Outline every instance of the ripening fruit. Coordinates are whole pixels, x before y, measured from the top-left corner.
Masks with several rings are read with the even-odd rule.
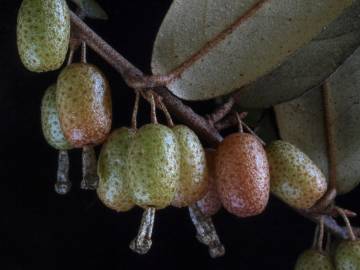
[[[63,69],[58,78],[57,85],[57,95],[56,97],[58,110],[60,115],[60,120],[61,126],[67,140],[74,146],[78,148],[88,145],[95,145],[104,141],[111,128],[112,115],[110,89],[107,81],[102,72],[94,65],[82,63],[76,63],[68,66]]]
[[[197,204],[203,214],[208,217],[215,215],[221,208],[221,203],[217,189],[216,185],[215,176],[215,161],[216,151],[212,149],[206,149],[205,152],[206,156],[206,160],[208,171],[207,178],[208,184],[208,188],[207,192],[203,198],[197,202]]]
[[[225,209],[236,216],[243,217],[253,216],[261,213],[266,207],[269,197],[269,169],[265,151],[258,139],[253,135],[245,133],[235,133],[225,138],[220,144],[217,150],[215,163],[217,187],[221,201]]]
[[[23,0],[23,1],[18,13],[17,24],[17,44],[20,57],[25,67],[31,71],[38,72],[44,72],[58,69],[64,62],[68,48],[70,33],[70,19],[68,7],[65,0]]]
[[[342,241],[338,246],[336,250],[335,257],[335,261],[336,269],[339,270],[359,270],[360,268],[360,242],[359,240],[351,241],[347,240],[349,241]]]
[[[297,270],[335,270],[335,267],[334,267],[330,256],[322,252],[312,249],[308,250],[307,250],[301,254],[298,258],[294,269]]]
[[[327,182],[325,177],[318,167],[313,162],[308,156],[293,145],[287,142],[279,140],[272,143],[266,149],[270,166],[271,184],[271,192],[286,203],[293,207],[300,209],[307,209],[311,207],[323,196],[327,189]]]
[[[189,128],[183,125],[178,125],[172,128],[172,130],[176,136],[179,147],[180,155],[180,176],[176,193],[172,203],[173,206],[178,207],[185,207],[193,204],[204,196],[207,190],[208,184],[206,174],[207,176],[207,171],[205,153],[201,143],[196,134]]]
[[[130,210],[134,205],[131,196],[127,175],[127,169],[126,165],[129,146],[131,141],[135,135],[135,131],[127,128],[121,128],[112,132],[103,146],[101,150],[98,162],[98,168],[99,184],[97,190],[98,197],[106,206],[118,212]]]
[[[138,205],[144,208],[153,207],[160,209],[170,205],[174,197],[180,176],[180,152],[176,137],[173,131],[169,128],[160,124],[147,124],[139,129],[131,143],[128,154],[128,176],[134,202]]]
[[[46,91],[43,97],[41,107],[41,117],[42,129],[44,136],[46,140],[50,145],[56,149],[61,150],[67,150],[73,148],[70,144],[65,138],[60,126],[59,115],[56,106],[56,84],[49,87]]]

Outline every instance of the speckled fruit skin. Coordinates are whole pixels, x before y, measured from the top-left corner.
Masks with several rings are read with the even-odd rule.
[[[41,107],[41,117],[42,129],[44,136],[46,140],[50,145],[56,149],[61,150],[67,150],[72,148],[71,144],[66,140],[64,135],[61,129],[60,124],[59,116],[56,105],[56,84],[49,87],[46,91],[43,97]]]
[[[260,142],[253,135],[245,133],[234,133],[224,139],[218,147],[215,162],[217,187],[222,204],[226,210],[239,217],[245,217],[252,216],[262,213],[266,206],[269,198],[269,169],[265,151]]]
[[[58,78],[57,85],[57,105],[60,116],[61,127],[67,140],[74,146],[78,148],[88,145],[95,145],[104,141],[111,129],[112,115],[110,87],[102,72],[94,65],[82,63],[76,63],[68,66],[63,69]]]
[[[143,208],[152,207],[159,209],[169,206],[173,199],[177,188],[180,175],[180,153],[179,148],[175,134],[170,128],[160,124],[147,124],[138,130],[130,146],[128,154],[128,176],[134,202]]]
[[[193,204],[204,196],[208,188],[206,159],[204,150],[200,141],[196,134],[189,128],[183,125],[178,125],[172,128],[178,142],[180,154],[180,176],[176,193],[172,203],[173,206],[178,207],[185,207]]]
[[[335,257],[335,261],[336,269],[339,270],[359,270],[360,268],[360,243],[359,239],[354,241],[344,241],[339,244],[336,250]]]
[[[134,205],[128,181],[127,172],[127,166],[126,166],[128,155],[128,151],[131,141],[135,135],[135,131],[127,128],[121,128],[112,132],[103,146],[98,160],[98,168],[99,184],[97,190],[98,197],[106,206],[118,212],[122,212],[130,210]]]
[[[214,215],[220,210],[222,205],[221,204],[220,198],[217,190],[215,178],[215,161],[216,151],[212,149],[207,149],[205,150],[208,172],[207,176],[208,186],[207,192],[204,197],[197,202],[197,204],[200,209],[205,216],[209,217]]]
[[[70,19],[68,7],[65,0],[23,0],[23,1],[18,13],[17,24],[17,44],[20,57],[25,67],[31,71],[38,72],[44,72],[58,69],[64,62],[68,48],[70,33]]]
[[[287,142],[279,140],[272,143],[266,148],[268,158],[270,167],[271,183],[271,192],[276,196],[292,207],[300,209],[307,209],[311,207],[323,196],[327,189],[327,180],[321,171],[308,156],[293,145]]]
[[[330,256],[316,250],[310,249],[312,250],[307,250],[301,254],[298,258],[294,269],[297,270],[335,270],[335,267],[334,267]]]

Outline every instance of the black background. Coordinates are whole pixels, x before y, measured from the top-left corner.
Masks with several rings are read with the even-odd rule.
[[[243,219],[236,218],[223,210],[214,217],[214,223],[227,250],[226,257],[214,260],[209,258],[206,247],[198,243],[187,210],[170,208],[157,212],[152,250],[144,257],[129,251],[128,244],[136,234],[141,215],[141,209],[135,209],[127,213],[118,214],[104,207],[97,198],[95,193],[79,189],[81,174],[79,149],[71,152],[71,178],[74,185],[70,194],[63,197],[56,194],[53,190],[56,168],[57,152],[46,144],[41,132],[40,119],[40,102],[45,89],[56,80],[57,72],[35,74],[24,69],[17,54],[15,29],[17,11],[21,0],[0,0],[0,184],[0,269],[67,269],[76,267],[80,269],[182,269],[196,266],[204,269],[292,269],[297,255],[311,244],[314,225],[298,215],[275,198],[271,198],[266,212],[258,217]],[[121,53],[142,70],[148,72],[153,42],[158,28],[171,1],[137,0],[123,1],[100,0],[110,17],[108,21],[87,20],[88,24]],[[129,124],[133,92],[128,89],[118,74],[91,51],[88,56],[88,61],[96,64],[105,72],[111,84],[113,94],[114,128]],[[357,211],[359,190],[338,199],[339,204]],[[196,111],[202,113],[209,112],[213,106],[210,102],[192,104]],[[147,107],[142,106],[141,117],[143,124],[147,119]]]

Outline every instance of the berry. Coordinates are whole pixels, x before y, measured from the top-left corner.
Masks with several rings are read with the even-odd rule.
[[[272,143],[266,148],[270,167],[271,183],[271,192],[290,206],[300,209],[307,209],[313,206],[325,193],[327,189],[327,182],[325,177],[321,171],[308,156],[293,145],[287,142],[279,140]]]
[[[110,131],[111,127],[112,114],[111,103],[110,88],[106,79],[101,71],[93,65],[82,63],[76,63],[68,66],[63,69],[58,78],[57,85],[57,94],[56,98],[60,119],[61,126],[67,140],[75,147],[80,148],[89,145],[95,145],[104,141]]]
[[[61,150],[67,150],[72,148],[71,144],[66,140],[60,126],[59,115],[56,106],[56,85],[54,84],[49,87],[46,91],[44,95],[42,100],[41,111],[41,117],[42,129],[44,136],[46,140],[50,145],[56,149]]]
[[[153,207],[159,209],[167,207],[171,203],[174,198],[180,175],[180,152],[176,137],[173,131],[169,128],[160,124],[147,124],[138,130],[130,145],[128,155],[128,174],[130,186],[132,193],[133,201],[138,205],[144,208]]]
[[[307,250],[301,254],[298,258],[295,266],[295,270],[335,270],[335,268],[332,263],[331,257],[328,255],[322,252],[312,249],[311,250]]]
[[[127,128],[121,128],[112,132],[103,146],[100,153],[98,164],[99,185],[97,189],[97,193],[100,200],[108,207],[117,211],[128,211],[135,205],[132,201],[127,175],[127,169],[126,165],[129,146],[131,141],[135,135],[135,131]]]
[[[206,161],[208,170],[208,174],[206,175],[208,183],[208,188],[207,192],[203,198],[197,202],[197,204],[201,211],[205,216],[209,217],[216,214],[221,208],[221,203],[217,189],[216,185],[215,176],[215,161],[216,151],[211,149],[206,149],[205,151],[206,157]]]
[[[349,241],[342,241],[338,246],[335,253],[335,261],[336,269],[339,270],[359,270],[360,268],[360,241],[356,240],[352,241],[348,240]]]
[[[225,138],[220,144],[217,150],[215,163],[217,187],[221,201],[225,209],[236,216],[243,217],[253,216],[261,213],[265,208],[267,204],[269,196],[269,169],[265,151],[258,139],[253,135],[245,133],[235,133]]]
[[[44,72],[58,69],[64,62],[68,48],[70,33],[70,20],[69,11],[65,0],[24,0],[18,12],[17,25],[17,44],[20,57],[25,67],[31,71],[38,72]]]
[[[173,206],[178,207],[183,207],[191,205],[203,197],[208,189],[206,161],[204,150],[198,137],[191,129],[183,125],[178,125],[171,129],[176,136],[180,152],[180,176],[176,193],[172,203]]]

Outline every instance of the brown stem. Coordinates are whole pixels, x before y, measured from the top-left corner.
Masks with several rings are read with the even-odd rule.
[[[131,250],[140,254],[145,254],[150,250],[152,243],[152,239],[151,241],[154,223],[155,215],[155,208],[150,207],[150,208],[145,209],[143,213],[139,230],[137,235],[135,239],[133,239],[129,246]]]
[[[55,184],[55,190],[58,194],[63,195],[67,194],[70,190],[72,185],[69,179],[69,159],[68,152],[64,150],[60,150],[59,152],[58,159],[57,180]]]
[[[172,115],[177,117],[179,121],[185,123],[191,128],[204,140],[211,146],[216,147],[223,139],[216,128],[209,124],[209,123],[205,118],[198,115],[190,108],[169,92],[167,88],[159,85],[164,85],[166,80],[163,79],[165,78],[144,76],[143,73],[134,66],[115,50],[91,29],[79,18],[72,12],[71,14],[72,29],[80,35],[82,40],[86,41],[87,45],[93,49],[97,53],[117,71],[122,75],[128,85],[134,89],[141,88],[153,88],[153,91],[160,95],[163,99],[164,103]],[[337,224],[333,218],[328,216],[324,218],[324,226],[334,234],[344,239],[348,239],[348,235],[345,229]],[[306,213],[303,215],[317,223],[319,223],[318,215]],[[237,95],[232,95],[235,100]],[[243,125],[246,129],[247,125]]]
[[[235,112],[235,114],[238,124],[238,128],[240,133],[243,133],[243,123],[238,112]]]
[[[139,105],[140,96],[140,92],[137,90],[135,90],[136,93],[134,105],[132,114],[132,118],[131,123],[132,129],[136,130],[137,128],[137,117]]]
[[[319,252],[323,251],[324,234],[324,216],[322,216],[320,217],[319,232],[319,236],[317,244],[317,248]]]
[[[209,253],[212,258],[222,257],[225,253],[225,249],[220,241],[215,228],[210,217],[207,217],[203,215],[199,207],[195,204],[191,206],[190,205],[189,210],[190,216],[195,227],[197,231],[197,239],[202,243],[209,247]]]
[[[353,231],[352,227],[348,218],[344,212],[342,208],[336,207],[336,209],[339,213],[343,219],[346,225],[350,240],[355,241],[356,239],[356,237]]]
[[[156,105],[154,95],[152,91],[149,91],[148,94],[149,101],[151,106],[151,122],[155,124],[158,124],[157,116],[156,111]]]
[[[221,120],[230,113],[235,103],[233,98],[231,96],[228,100],[228,101],[218,108],[211,114],[206,117],[210,124],[213,125]]]
[[[73,62],[74,50],[72,47],[70,47],[67,61],[67,66],[71,64]]]
[[[313,238],[312,249],[316,249],[318,241],[319,231],[319,225],[316,225]]]
[[[157,95],[156,94],[157,103],[158,103],[160,108],[163,112],[164,113],[167,120],[168,126],[173,127],[174,127],[174,123],[172,119],[171,115],[168,110],[164,103],[163,102],[161,96]]]
[[[320,213],[326,211],[326,208],[330,207],[336,197],[337,194],[336,189],[332,188],[330,189],[327,190],[327,191],[324,195],[310,210],[312,212],[316,213]],[[330,210],[331,212],[331,209]]]
[[[214,127],[219,131],[229,128],[237,124],[237,119],[236,115],[232,114],[231,114],[226,117],[218,122],[214,124]],[[241,112],[243,113],[239,113],[240,117],[242,120],[245,119],[248,113],[246,112]]]
[[[87,190],[94,190],[97,188],[99,179],[97,173],[97,161],[95,152],[93,147],[91,146],[85,146],[84,148],[83,146],[82,159],[82,168],[83,178],[81,182],[81,188]]]
[[[83,63],[87,63],[87,50],[86,43],[87,42],[83,41],[81,43],[81,62]]]

